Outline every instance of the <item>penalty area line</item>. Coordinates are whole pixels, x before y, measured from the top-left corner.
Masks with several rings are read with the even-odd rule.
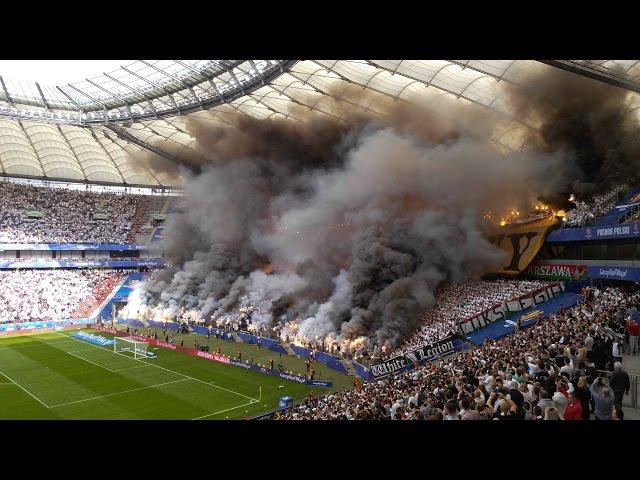
[[[49,408],[55,408],[63,406],[85,402],[100,399],[132,392],[144,390],[158,387],[175,383],[180,382],[186,381],[189,379],[179,379],[172,381],[133,389],[132,389],[99,396],[78,400],[50,406]]]
[[[0,370],[0,374],[1,374],[8,379],[14,384],[36,400],[45,407],[48,408],[52,408],[46,404],[36,396],[7,375],[7,374]]]
[[[240,408],[246,406],[253,405],[251,404],[259,403],[259,401],[253,400],[244,404],[240,405],[227,409],[216,412],[198,417],[196,418],[191,419],[194,420],[198,420],[215,415],[217,415],[223,413]]]

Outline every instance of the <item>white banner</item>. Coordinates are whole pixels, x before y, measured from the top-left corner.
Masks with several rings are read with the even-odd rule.
[[[515,299],[509,300],[484,311],[459,323],[463,333],[467,334],[500,320],[504,320],[508,313],[520,311],[545,302],[559,295],[565,291],[565,287],[564,283],[560,282],[538,290]]]
[[[507,312],[514,312],[523,310],[538,305],[547,301],[562,293],[565,290],[564,283],[557,283],[543,289],[536,291],[516,299],[505,302]]]

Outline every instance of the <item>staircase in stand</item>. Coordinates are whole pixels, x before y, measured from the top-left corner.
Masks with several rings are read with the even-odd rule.
[[[354,368],[353,365],[352,361],[344,359],[342,359],[341,362],[345,367],[348,375],[357,376],[357,373]]]
[[[240,336],[235,332],[230,332],[232,337],[233,337],[236,342],[240,343],[244,343],[244,342]]]
[[[294,351],[290,345],[286,343],[282,343],[283,348],[286,350],[288,355],[298,356],[297,355],[295,351]]]
[[[119,275],[112,275],[102,281],[94,287],[90,296],[84,299],[76,309],[71,313],[71,318],[85,318],[90,317],[93,312],[97,309],[109,294],[113,291],[114,287],[120,283],[121,279]]]

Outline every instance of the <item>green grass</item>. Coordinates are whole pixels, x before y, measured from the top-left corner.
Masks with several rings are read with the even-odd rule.
[[[253,358],[254,363],[259,363],[263,365],[268,365],[270,360],[274,360],[274,369],[281,362],[285,371],[290,371],[301,376],[306,376],[306,367],[304,358],[276,353],[265,348],[258,350],[256,344],[241,343],[219,339],[212,335],[209,340],[210,353],[218,353],[218,347],[223,355],[233,358],[237,357],[239,350],[242,354],[242,360],[247,361]],[[319,362],[315,362],[313,366],[315,373],[314,380],[330,381],[343,389],[353,386],[353,378],[331,369]],[[194,333],[182,334],[172,332],[172,343],[180,346],[180,339],[184,340],[184,347],[193,348],[196,339],[203,345],[207,345],[206,335]],[[165,341],[161,329],[150,328],[151,332],[158,331],[158,340]],[[147,333],[148,327],[138,329],[139,333]],[[127,325],[118,325],[117,329],[125,331]],[[133,328],[129,331],[133,334]]]
[[[100,347],[69,337],[70,330],[65,332],[11,337],[0,340],[0,419],[230,419],[255,416],[278,408],[279,398],[286,395],[300,402],[311,390],[316,395],[326,394],[328,389],[311,387],[161,348],[154,350],[158,358],[135,359],[125,354],[116,354],[108,347]],[[335,372],[331,377],[337,380],[331,391],[339,390],[352,385],[352,378]],[[262,386],[262,400],[259,399],[259,386]],[[94,332],[106,337],[110,335],[100,332]],[[288,357],[284,364],[295,359]]]

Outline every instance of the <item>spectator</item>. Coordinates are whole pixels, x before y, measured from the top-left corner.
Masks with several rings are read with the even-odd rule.
[[[580,400],[576,397],[575,393],[568,393],[568,402],[566,408],[564,412],[564,419],[568,421],[583,420],[583,413],[582,404]]]
[[[622,364],[619,362],[615,362],[614,367],[614,371],[609,381],[609,387],[613,390],[615,401],[615,405],[616,409],[622,409],[622,404],[623,396],[629,394],[630,384],[630,379],[628,373],[622,369]]]
[[[629,351],[630,355],[638,355],[639,348],[638,347],[638,341],[640,334],[640,324],[635,320],[629,318],[626,323],[626,330],[629,337]]]
[[[577,387],[574,392],[574,394],[581,404],[582,416],[582,420],[589,420],[590,411],[591,395],[588,382],[586,376],[581,376],[578,382]]]
[[[591,384],[590,391],[595,404],[595,415],[597,420],[611,420],[614,406],[614,398],[609,388],[603,385],[602,379],[599,378]]]

